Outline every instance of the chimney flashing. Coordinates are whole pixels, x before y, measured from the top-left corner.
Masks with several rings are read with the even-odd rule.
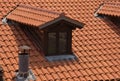
[[[19,72],[16,72],[16,76],[17,76],[15,79],[15,81],[36,81],[36,78],[34,74],[31,69],[29,69],[28,74],[28,76],[26,78],[19,76]]]

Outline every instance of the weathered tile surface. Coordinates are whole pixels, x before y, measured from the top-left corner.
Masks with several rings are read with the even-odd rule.
[[[81,30],[77,29],[73,32],[72,47],[74,53],[78,58],[78,60],[74,60],[74,61],[69,60],[54,62],[47,62],[40,52],[29,38],[28,38],[20,27],[14,26],[2,25],[2,23],[0,20],[0,64],[2,65],[4,72],[4,76],[6,81],[11,81],[15,74],[14,73],[17,68],[18,70],[18,47],[21,45],[25,44],[30,45],[31,49],[32,48],[30,56],[30,67],[33,71],[36,77],[37,77],[37,81],[47,81],[51,80],[62,81],[86,81],[91,80],[91,81],[95,80],[99,80],[114,79],[120,78],[120,28],[113,24],[111,21],[98,18],[94,17],[94,13],[99,6],[105,0],[4,0],[0,1],[0,18],[3,18],[5,15],[19,4],[26,5],[30,5],[32,6],[50,10],[58,12],[63,12],[67,14],[67,16],[68,16],[79,21],[81,21],[86,24]]]

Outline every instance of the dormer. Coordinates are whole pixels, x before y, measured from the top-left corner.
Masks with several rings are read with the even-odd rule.
[[[95,15],[96,16],[102,18],[108,19],[114,23],[115,25],[119,25],[120,27],[120,2],[104,2],[104,3],[100,5],[98,9],[96,10]]]
[[[67,58],[66,55],[69,57],[71,57],[72,54],[73,56],[72,49],[72,31],[76,29],[77,28],[81,29],[82,28],[84,24],[80,22],[69,17],[63,13],[60,13],[47,10],[42,9],[29,6],[22,5],[18,5],[14,10],[9,13],[8,14],[5,18],[8,24],[16,24],[22,28],[28,36],[29,36],[39,49],[41,49],[46,57],[50,57],[55,56],[53,57],[57,58],[57,56],[61,56],[63,58]]]

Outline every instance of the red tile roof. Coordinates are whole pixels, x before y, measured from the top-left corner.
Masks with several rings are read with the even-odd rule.
[[[5,1],[0,1],[0,9],[1,13],[0,14],[0,18],[2,18],[16,6],[16,5],[21,4],[29,5],[58,12],[62,12],[67,13],[66,15],[74,19],[82,22],[86,24],[84,28],[80,29],[82,30],[77,29],[73,32],[72,47],[74,53],[78,58],[78,60],[69,60],[54,62],[50,62],[46,61],[44,56],[42,56],[41,52],[35,47],[33,43],[26,35],[20,27],[16,26],[0,25],[0,63],[3,68],[4,72],[4,76],[6,81],[11,81],[15,74],[14,73],[17,68],[18,70],[18,47],[21,45],[25,44],[30,45],[31,49],[30,60],[30,67],[34,73],[37,78],[37,81],[46,81],[53,80],[64,81],[62,80],[71,81],[85,81],[92,80],[90,81],[97,80],[116,79],[120,78],[120,28],[118,27],[109,20],[105,19],[105,20],[94,17],[94,13],[95,11],[100,5],[105,0],[65,0],[67,1],[62,0],[58,1],[54,0],[3,0]]]
[[[41,29],[46,27],[51,24],[52,24],[61,20],[65,20],[73,24],[74,25],[75,25],[81,28],[83,25],[83,23],[81,23],[66,16],[65,15],[64,13],[59,13],[48,10],[42,9],[43,8],[38,8],[26,5],[20,5],[16,7],[11,11],[10,11],[6,17],[4,18],[8,18],[6,19],[11,20],[21,23],[33,26],[38,27]]]
[[[45,23],[55,19],[55,18],[59,17],[60,13],[53,12],[46,10],[38,8],[36,8],[29,6],[24,5],[20,5],[17,7],[7,15],[7,19],[19,22],[21,23],[30,25],[35,26],[39,26]]]
[[[111,16],[115,16],[120,17],[120,13],[119,15],[120,11],[120,2],[107,2],[103,4],[102,4],[98,10],[97,13],[98,14]]]

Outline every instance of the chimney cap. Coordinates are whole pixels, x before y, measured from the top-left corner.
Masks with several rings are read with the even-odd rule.
[[[26,45],[23,45],[18,48],[21,50],[30,50],[31,48],[30,47]]]
[[[23,53],[27,54],[30,53],[30,49],[32,49],[30,47],[26,45],[23,45],[19,47],[19,53],[21,54],[25,54]]]

